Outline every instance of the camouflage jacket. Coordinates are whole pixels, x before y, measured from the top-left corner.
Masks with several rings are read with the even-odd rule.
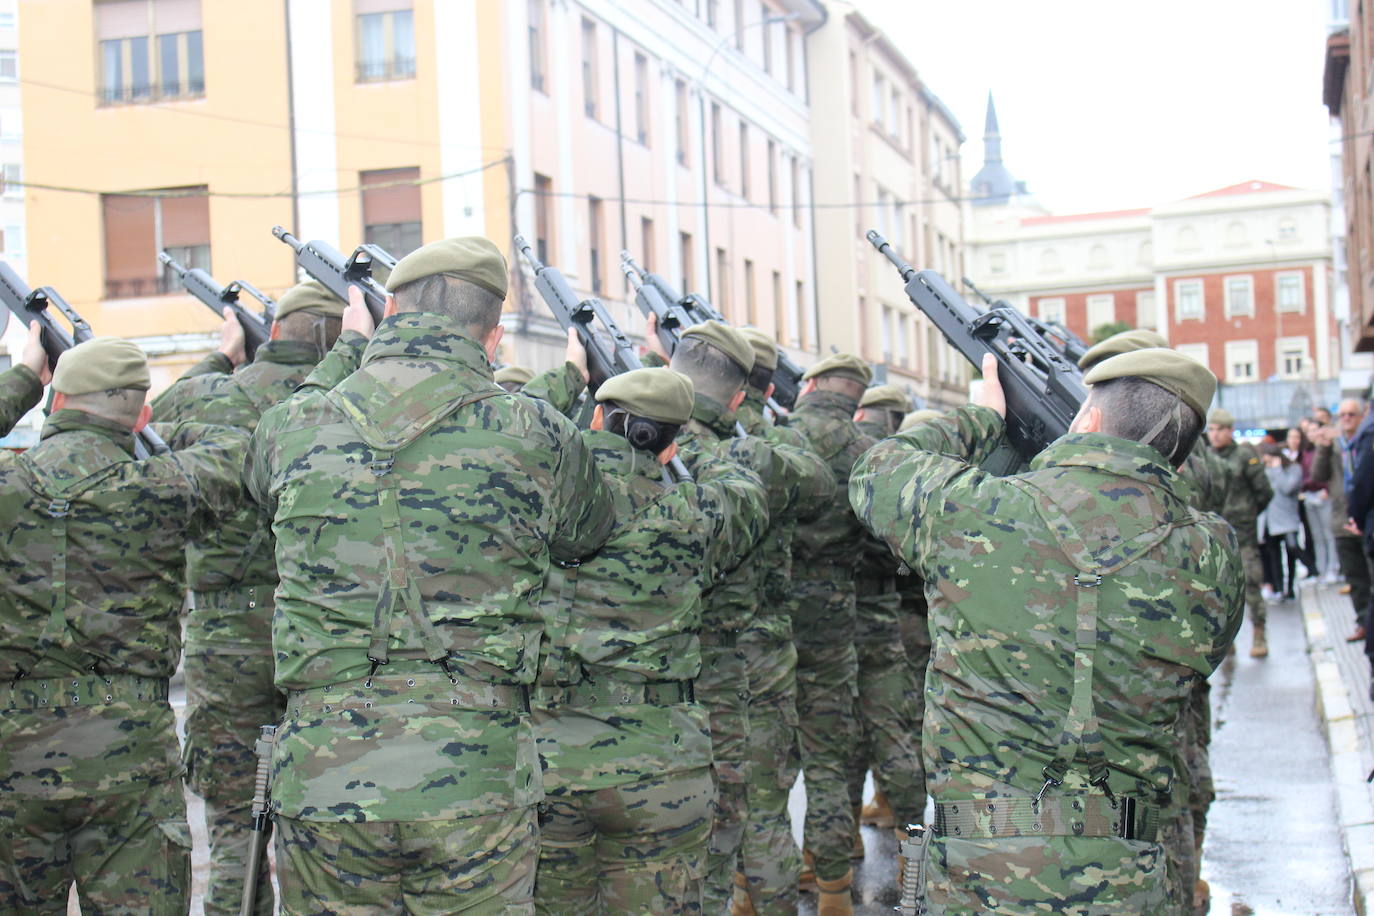
[[[802,494],[820,486],[824,469],[816,458],[807,451],[751,435],[736,436],[735,416],[710,399],[698,394],[692,418],[682,429],[677,440],[685,460],[690,464],[704,454],[742,463],[762,480],[767,497],[766,516],[761,522],[766,529],[774,518],[786,519],[799,509]],[[760,544],[737,566],[708,592],[705,601],[703,629],[708,631],[737,632],[748,627],[760,609],[765,586],[765,542]]]
[[[1229,467],[1206,440],[1205,433],[1198,440],[1179,471],[1180,475],[1190,483],[1194,496],[1192,505],[1201,511],[1218,514],[1223,512],[1229,485]]]
[[[156,418],[173,422],[195,420],[239,427],[251,435],[265,411],[289,396],[302,382],[321,356],[316,346],[305,342],[269,340],[257,350],[254,362],[234,372],[228,360],[216,351],[151,402]],[[211,591],[247,585],[275,585],[276,574],[269,521],[247,500],[236,513],[187,547],[188,586],[196,591]]]
[[[860,593],[880,589],[884,591],[896,591],[898,584],[897,577],[902,565],[893,555],[891,550],[884,541],[870,536],[864,531],[864,549],[855,572],[856,586]],[[856,427],[861,434],[876,442],[885,438],[890,434],[883,424],[870,421],[856,422]],[[904,581],[910,576],[903,576]]]
[[[1087,786],[1089,767],[1104,763],[1110,789],[1162,805],[1186,790],[1174,725],[1191,689],[1221,662],[1240,624],[1243,581],[1234,535],[1220,518],[1191,509],[1189,486],[1150,447],[1099,434],[1066,434],[1037,455],[1026,473],[998,479],[972,468],[1006,438],[1004,420],[989,408],[964,407],[878,444],[857,465],[849,492],[857,513],[927,582],[932,652],[926,687],[927,707],[922,743],[931,794],[939,800],[1036,793],[1044,781],[1043,770],[1059,757],[1069,760],[1060,794],[1096,792]],[[1075,632],[1096,637],[1076,646]],[[1098,576],[1093,588],[1075,585]]]
[[[22,365],[16,365],[0,374],[0,437],[7,435],[27,412],[37,406],[42,397],[43,387],[30,369]]]
[[[737,419],[750,435],[787,448],[784,453],[796,457],[803,472],[798,475],[796,491],[789,501],[791,511],[774,514],[757,561],[764,567],[759,613],[765,615],[785,615],[790,613],[793,544],[798,524],[813,518],[831,504],[836,490],[834,476],[828,467],[812,452],[806,438],[790,427],[771,424],[764,417],[764,401],[755,389],[747,387],[747,397],[737,412]],[[798,456],[808,456],[805,465]]]
[[[828,464],[835,478],[837,489],[831,504],[813,520],[799,527],[794,546],[794,555],[798,572],[813,578],[851,578],[864,549],[865,532],[850,506],[847,493],[851,470],[855,462],[874,442],[873,438],[860,432],[852,419],[858,405],[856,400],[835,392],[818,390],[799,398],[789,418],[789,427],[802,433],[816,453]]]
[[[711,754],[709,722],[704,708],[688,702],[686,693],[649,703],[616,700],[615,684],[691,680],[699,673],[701,657],[697,634],[701,624],[702,592],[757,544],[767,520],[759,477],[736,463],[700,454],[692,464],[693,483],[664,484],[659,463],[630,447],[623,437],[600,430],[582,433],[615,493],[617,530],[602,548],[575,568],[559,570],[555,594],[545,595],[547,650],[534,710],[547,790],[594,791],[662,773],[709,767]],[[603,692],[604,700],[584,706],[560,706],[561,687]]]
[[[0,514],[7,522],[0,540],[0,575],[8,585],[0,595],[0,680],[13,680],[23,672],[33,679],[90,672],[170,678],[180,658],[179,612],[183,601],[184,545],[242,502],[239,475],[246,435],[226,427],[190,425],[160,429],[174,452],[135,462],[132,435],[124,426],[74,410],[59,410],[46,420],[39,444],[21,455],[0,452]],[[49,509],[65,498],[70,504],[65,518],[52,516]]]
[[[1222,515],[1231,524],[1241,545],[1254,545],[1258,542],[1257,517],[1267,506],[1273,495],[1273,491],[1255,448],[1251,444],[1234,442],[1224,448],[1214,451],[1226,468],[1226,488]]]
[[[295,396],[264,414],[252,441],[245,473],[249,492],[272,515],[279,575],[273,636],[277,686],[293,691],[366,677],[375,617],[382,620],[391,671],[435,670],[423,660],[433,652],[431,626],[456,673],[495,683],[528,684],[533,681],[542,628],[536,608],[550,561],[576,561],[600,547],[613,528],[613,498],[574,426],[546,404],[496,387],[485,353],[452,322],[428,313],[404,313],[384,320],[359,354],[360,335],[346,332]],[[387,587],[389,553],[396,559],[391,581],[409,580],[405,590]],[[418,620],[404,606],[415,599],[424,605]],[[388,538],[393,530],[403,543],[399,547]],[[392,510],[400,521],[386,526]]]

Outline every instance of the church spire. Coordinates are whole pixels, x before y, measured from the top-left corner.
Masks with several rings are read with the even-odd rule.
[[[1002,163],[1001,138],[992,94],[989,90],[987,104],[984,138],[986,164]]]
[[[991,92],[989,91],[985,124],[984,144],[985,148],[984,165],[971,181],[971,188],[974,206],[1003,205],[1010,203],[1014,198],[1027,193],[1024,184],[1017,181],[1003,163],[1000,131]]]

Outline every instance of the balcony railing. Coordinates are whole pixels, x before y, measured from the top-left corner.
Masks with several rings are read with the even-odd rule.
[[[356,82],[364,82],[383,81],[414,78],[416,70],[416,62],[414,56],[383,59],[371,59],[359,60],[356,65]]]

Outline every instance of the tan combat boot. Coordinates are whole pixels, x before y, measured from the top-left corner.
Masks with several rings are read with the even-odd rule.
[[[814,857],[809,850],[803,849],[803,865],[799,877],[799,892],[811,892],[817,889],[816,877],[814,871]]]
[[[852,870],[832,882],[817,878],[817,886],[820,892],[817,911],[817,916],[853,916],[853,906],[850,891],[852,883]]]
[[[734,876],[734,887],[731,905],[731,916],[756,916],[756,911],[747,892],[747,879],[744,874],[736,872]]]
[[[857,806],[853,809],[854,817],[854,828],[853,845],[849,856],[851,860],[863,860],[866,854],[860,826],[860,820],[861,806]]]
[[[1196,916],[1207,916],[1210,910],[1211,899],[1209,883],[1199,878],[1196,884],[1193,897],[1193,911]]]
[[[877,789],[873,801],[862,808],[860,816],[860,824],[882,828],[893,828],[895,824],[894,815],[889,803],[881,789]]]
[[[1251,658],[1264,658],[1269,654],[1266,637],[1265,626],[1262,622],[1253,624],[1252,643],[1250,654]]]

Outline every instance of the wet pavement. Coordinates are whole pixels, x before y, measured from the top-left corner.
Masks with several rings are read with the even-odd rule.
[[[1297,603],[1269,604],[1269,658],[1258,660],[1249,658],[1250,631],[1247,623],[1237,639],[1237,652],[1212,676],[1214,732],[1211,757],[1218,798],[1211,808],[1202,873],[1213,889],[1211,913],[1220,916],[1343,916],[1354,913],[1349,869],[1338,826],[1331,770],[1316,706],[1314,680]],[[855,913],[891,916],[896,900],[896,842],[890,831],[863,827],[866,859],[855,863]],[[792,795],[794,829],[804,812],[804,787],[799,783]],[[804,894],[801,913],[815,914],[816,895]]]

